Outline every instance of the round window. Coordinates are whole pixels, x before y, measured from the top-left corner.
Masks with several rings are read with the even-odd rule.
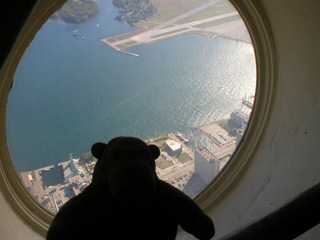
[[[7,108],[7,138],[10,156],[23,184],[40,205],[55,214],[63,204],[83,190],[90,183],[96,160],[90,153],[91,145],[98,141],[106,142],[117,135],[134,136],[159,146],[162,151],[156,162],[158,176],[193,197],[202,191],[218,174],[234,153],[246,129],[253,106],[256,87],[256,59],[250,36],[239,14],[228,1],[204,0],[200,1],[192,0],[144,0],[132,5],[120,0],[69,0],[41,29],[23,56],[16,72],[13,87],[10,93]]]

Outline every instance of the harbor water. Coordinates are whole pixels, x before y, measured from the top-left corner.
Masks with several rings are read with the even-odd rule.
[[[254,95],[256,84],[256,67],[253,46],[249,44],[221,37],[211,38],[199,35],[188,35],[166,40],[152,45],[132,47],[129,51],[138,54],[139,57],[119,53],[101,41],[100,39],[135,30],[125,22],[120,23],[113,20],[119,9],[113,8],[111,1],[101,2],[101,11],[99,15],[88,22],[79,26],[48,21],[38,33],[23,57],[16,72],[13,87],[10,94],[7,109],[7,137],[10,154],[17,171],[27,171],[68,160],[70,153],[78,157],[83,153],[90,151],[92,144],[98,141],[107,141],[119,135],[132,136],[147,139],[178,131],[188,137],[192,147],[211,144],[195,127],[229,117],[231,112],[242,107],[242,98]],[[74,30],[78,30],[78,35],[74,36]]]

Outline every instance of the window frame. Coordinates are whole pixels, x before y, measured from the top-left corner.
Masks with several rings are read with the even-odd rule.
[[[209,213],[228,192],[232,191],[237,181],[247,170],[250,162],[253,161],[257,145],[265,129],[266,123],[270,116],[271,102],[274,84],[273,81],[276,70],[275,65],[276,60],[275,55],[275,50],[268,22],[262,7],[257,1],[251,0],[231,0],[230,2],[235,6],[245,23],[251,36],[256,55],[257,79],[256,94],[254,108],[251,115],[250,121],[241,142],[226,166],[208,187],[195,197],[195,200],[205,212]],[[13,47],[0,72],[0,186],[9,204],[25,222],[44,237],[54,217],[53,214],[41,207],[30,195],[23,185],[10,158],[6,139],[6,105],[17,67],[25,51],[43,25],[50,17],[55,12],[68,0],[39,0],[28,20],[22,29]]]

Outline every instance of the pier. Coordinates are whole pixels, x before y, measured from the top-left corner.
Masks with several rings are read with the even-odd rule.
[[[128,51],[116,50],[118,51],[125,54],[131,55],[137,57],[139,57],[139,55],[135,53],[127,52]]]
[[[102,39],[101,41],[105,43],[117,51],[121,53],[122,53],[133,56],[138,57],[139,57],[139,55],[135,53],[124,51],[120,49],[115,45],[111,43],[106,39]]]
[[[242,102],[243,104],[251,109],[253,109],[253,104],[249,101],[245,99],[243,99]]]

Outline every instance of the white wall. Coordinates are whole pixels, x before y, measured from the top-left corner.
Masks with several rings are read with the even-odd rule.
[[[289,0],[285,1],[273,0],[263,0],[261,2],[269,19],[276,49],[278,71],[275,76],[275,89],[270,118],[251,165],[234,189],[210,214],[215,222],[218,236],[221,236],[238,227],[269,212],[285,203],[289,199],[312,186],[320,181],[320,66],[320,20],[319,16],[320,4],[319,0]],[[315,236],[303,239],[319,239],[320,231]]]
[[[216,239],[251,221],[259,218],[284,204],[290,199],[320,181],[320,38],[320,0],[260,0],[270,24],[276,49],[277,65],[278,70],[275,76],[275,86],[271,112],[265,131],[249,168],[233,189],[210,213],[216,227]],[[320,233],[320,225],[298,238],[303,240],[319,239]],[[180,239],[185,239],[185,234],[181,234]]]
[[[267,123],[264,134],[254,154],[254,159],[245,173],[234,186],[232,191],[209,213],[214,221],[218,238],[240,226],[264,215],[277,208],[296,195],[312,186],[320,181],[320,59],[320,19],[319,15],[320,9],[320,0],[259,0],[263,6],[272,30],[277,58],[277,71],[275,78],[274,97],[270,117]],[[33,230],[28,228],[11,209],[2,194],[0,192],[0,239],[42,239]],[[320,233],[320,226],[305,235],[304,239],[319,239]]]
[[[3,240],[38,240],[43,239],[43,237],[36,233],[33,229],[29,228],[27,224],[21,220],[13,210],[8,203],[7,199],[4,196],[3,191],[1,188],[0,195],[0,239]]]

